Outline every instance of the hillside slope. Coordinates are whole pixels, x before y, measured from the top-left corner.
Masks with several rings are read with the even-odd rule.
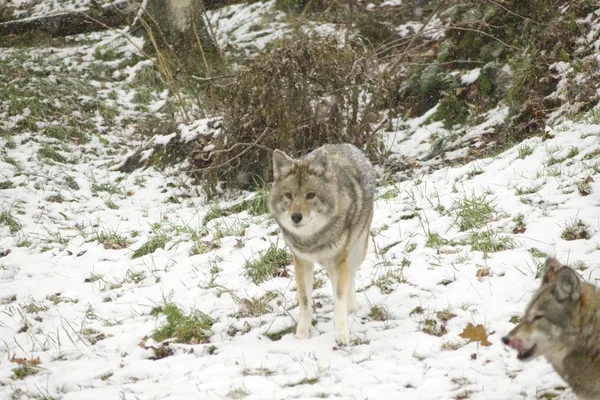
[[[548,253],[577,269],[585,280],[596,283],[599,251],[600,122],[595,98],[594,63],[598,54],[596,12],[574,22],[585,29],[570,60],[553,62],[544,73],[555,77],[545,104],[554,99],[534,129],[502,99],[474,112],[472,123],[449,125],[432,117],[447,104],[441,99],[421,114],[403,108],[381,111],[381,135],[391,163],[381,163],[370,249],[357,277],[359,310],[349,319],[353,345],[339,349],[334,343],[331,287],[320,267],[314,281],[315,320],[310,340],[298,341],[292,335],[298,311],[291,260],[277,227],[264,208],[267,184],[250,193],[225,193],[210,202],[189,174],[195,154],[209,155],[226,129],[218,112],[197,109],[188,124],[175,117],[174,99],[150,61],[141,56],[142,41],[113,31],[0,49],[0,364],[0,391],[13,399],[198,399],[330,398],[335,399],[573,399],[571,392],[543,359],[523,364],[499,339],[518,322],[531,295],[540,284],[540,268]],[[231,6],[209,14],[219,40],[235,59],[267,53],[270,44],[294,29],[278,1]],[[486,70],[462,66],[445,71],[459,82],[456,92],[476,93]],[[334,22],[316,19],[303,26],[319,35],[341,34]],[[503,127],[520,125],[530,133],[495,146]],[[393,9],[404,18],[402,2],[386,0],[364,8],[378,14]],[[485,335],[472,342],[460,336],[469,323],[481,328]],[[435,19],[427,40],[439,41],[445,25]],[[420,27],[407,18],[397,32],[415,32]],[[180,153],[168,153],[168,145],[177,142]],[[142,168],[130,167],[132,155]],[[85,8],[84,0],[68,3]],[[498,67],[509,75],[513,67]],[[399,171],[402,181],[390,178]],[[250,29],[246,21],[260,22]]]

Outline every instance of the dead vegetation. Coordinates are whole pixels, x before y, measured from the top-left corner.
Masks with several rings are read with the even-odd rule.
[[[373,65],[367,56],[366,50],[360,43],[342,42],[332,37],[324,38],[297,32],[292,37],[274,42],[270,50],[253,60],[219,94],[219,100],[223,106],[223,132],[216,141],[216,148],[211,154],[211,164],[208,168],[196,170],[200,178],[207,181],[212,188],[221,180],[232,186],[246,185],[256,177],[268,182],[271,174],[271,150],[278,148],[296,156],[327,143],[350,142],[367,151],[373,158],[377,157],[379,146],[373,125],[378,117],[369,98],[376,94],[371,91]]]

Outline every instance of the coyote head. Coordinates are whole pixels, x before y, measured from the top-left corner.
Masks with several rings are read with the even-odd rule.
[[[543,355],[551,358],[560,354],[561,350],[573,340],[573,332],[577,324],[573,321],[578,318],[580,297],[582,288],[580,279],[576,272],[570,268],[561,264],[554,257],[549,257],[545,263],[542,285],[534,295],[526,309],[524,318],[509,334],[502,338],[503,342],[518,352],[517,358],[524,361]]]
[[[273,156],[274,184],[269,196],[269,209],[278,223],[289,232],[299,235],[309,235],[317,232],[326,225],[333,216],[337,208],[337,197],[331,160],[326,150],[319,148],[303,159],[292,159],[280,150],[275,150]]]

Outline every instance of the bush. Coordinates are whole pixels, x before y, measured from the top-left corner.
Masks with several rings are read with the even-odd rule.
[[[234,83],[222,91],[219,98],[224,106],[223,132],[218,141],[211,167],[201,172],[201,176],[213,189],[221,179],[231,187],[239,186],[257,177],[267,182],[271,174],[271,150],[278,148],[294,156],[298,156],[326,143],[351,143],[365,150],[373,158],[378,154],[379,144],[370,124],[378,118],[371,105],[378,93],[370,85],[371,61],[365,54],[363,47],[349,42],[342,43],[334,38],[313,37],[302,33],[296,33],[290,38],[274,42],[271,50],[254,59],[236,78]]]

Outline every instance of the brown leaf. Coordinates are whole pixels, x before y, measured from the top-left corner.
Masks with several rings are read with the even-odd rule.
[[[487,268],[479,268],[476,272],[476,277],[481,278],[487,276],[489,276],[490,271],[489,268],[485,267]]]
[[[442,336],[448,333],[448,331],[446,327],[446,324],[441,324],[439,331],[439,336]]]
[[[458,336],[469,340],[469,343],[475,341],[480,342],[484,346],[490,346],[493,344],[488,341],[487,334],[483,325],[477,325],[476,327],[470,322],[464,329],[462,333]]]
[[[457,315],[448,311],[440,311],[436,313],[437,318],[443,322],[446,322],[450,320],[455,317]]]
[[[524,226],[518,226],[520,227],[515,227],[512,232],[514,233],[512,234],[520,234],[525,232],[526,231],[526,227]]]
[[[593,178],[594,177],[589,176],[585,178],[584,183],[586,183],[595,182]]]
[[[10,361],[17,364],[22,365],[36,366],[41,364],[41,361],[39,357],[32,359],[29,360],[25,358],[17,358],[13,356]]]
[[[422,307],[418,306],[417,305],[409,314],[409,316],[412,316],[416,314],[423,314],[424,311]]]

